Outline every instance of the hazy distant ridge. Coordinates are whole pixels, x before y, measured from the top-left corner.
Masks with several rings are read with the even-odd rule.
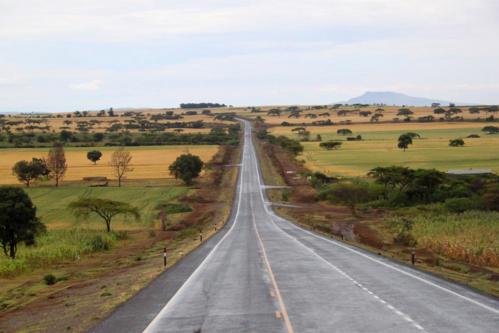
[[[442,105],[448,105],[453,101],[449,101],[434,99],[419,97],[415,97],[400,93],[394,92],[367,92],[362,95],[348,100],[343,104],[380,104],[393,105],[422,106],[431,106],[432,103],[439,103]],[[458,104],[465,104],[463,103],[455,103]]]

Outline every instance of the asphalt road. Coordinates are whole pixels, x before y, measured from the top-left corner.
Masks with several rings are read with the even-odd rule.
[[[467,288],[451,283],[339,242],[316,235],[276,216],[267,202],[261,180],[256,154],[252,143],[250,124],[245,122],[245,136],[241,170],[233,218],[223,231],[161,276],[130,301],[119,308],[96,328],[95,332],[298,332],[499,332],[499,300],[473,292]]]

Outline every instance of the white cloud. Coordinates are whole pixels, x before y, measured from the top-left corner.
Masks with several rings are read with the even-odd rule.
[[[238,1],[208,1],[180,0],[160,2],[149,0],[139,2],[130,0],[76,0],[69,2],[61,0],[39,1],[19,1],[0,0],[0,6],[3,12],[0,18],[0,38],[37,38],[41,36],[68,36],[105,41],[119,41],[158,38],[182,34],[228,33],[254,31],[266,32],[275,31],[307,29],[315,27],[364,27],[368,26],[401,28],[414,27],[425,30],[447,27],[451,29],[461,24],[477,24],[469,19],[471,16],[480,18],[480,25],[497,26],[498,13],[493,11],[497,6],[486,0],[470,0],[466,1],[444,0],[280,0],[273,1],[257,0],[244,2]]]
[[[95,106],[169,106],[190,100],[214,100],[231,104],[325,103],[346,99],[369,90],[398,90],[409,94],[462,101],[498,102],[499,50],[496,34],[499,29],[499,1],[493,0],[258,0],[248,1],[226,0],[105,0],[53,0],[49,1],[27,0],[20,1],[0,0],[0,108],[24,103],[50,110],[82,109]],[[120,82],[119,85],[104,85],[103,82]],[[95,92],[90,97],[81,91]]]
[[[73,90],[86,91],[94,91],[99,90],[102,84],[102,80],[92,80],[90,81],[83,82],[79,83],[71,84],[70,83],[69,88]]]

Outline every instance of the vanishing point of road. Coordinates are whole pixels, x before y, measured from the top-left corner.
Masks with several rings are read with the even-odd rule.
[[[186,332],[218,333],[227,332],[297,332],[450,332],[499,332],[499,299],[485,296],[463,287],[340,242],[320,236],[299,227],[275,215],[265,195],[249,122],[244,121],[244,141],[237,193],[231,220],[220,232],[160,276],[96,327],[91,332]]]

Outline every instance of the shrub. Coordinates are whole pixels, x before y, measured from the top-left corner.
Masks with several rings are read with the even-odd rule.
[[[112,234],[113,238],[117,240],[125,240],[129,238],[129,235],[127,231],[113,231]]]
[[[454,147],[460,147],[465,145],[463,144],[465,144],[463,139],[457,138],[459,139],[453,139],[449,141],[449,146]]]
[[[375,198],[374,197],[369,184],[353,183],[338,183],[330,186],[319,194],[319,199],[323,200],[325,199],[333,203],[338,204],[344,205],[349,207],[354,215],[356,214],[356,206],[361,203],[365,203]]]
[[[288,202],[291,194],[289,190],[283,190],[282,193],[282,200],[287,202],[287,200]]]
[[[466,211],[475,210],[479,210],[483,209],[483,205],[480,198],[472,197],[474,198],[450,198],[445,201],[445,207],[449,212],[458,213],[462,213]]]
[[[395,244],[404,246],[408,246],[413,247],[417,245],[417,241],[411,232],[414,224],[411,220],[403,219],[401,220],[397,220],[392,222],[392,228],[396,229],[397,232],[393,240]]]
[[[325,149],[328,150],[337,149],[342,146],[342,142],[338,141],[329,141],[325,142],[321,142],[319,145],[320,147]]]
[[[57,282],[57,278],[52,274],[46,274],[43,279],[46,285],[53,285]]]
[[[102,237],[104,236],[98,235],[96,235],[90,239],[88,245],[90,247],[91,251],[106,251],[110,249],[111,249],[112,245],[111,241],[107,238]]]

